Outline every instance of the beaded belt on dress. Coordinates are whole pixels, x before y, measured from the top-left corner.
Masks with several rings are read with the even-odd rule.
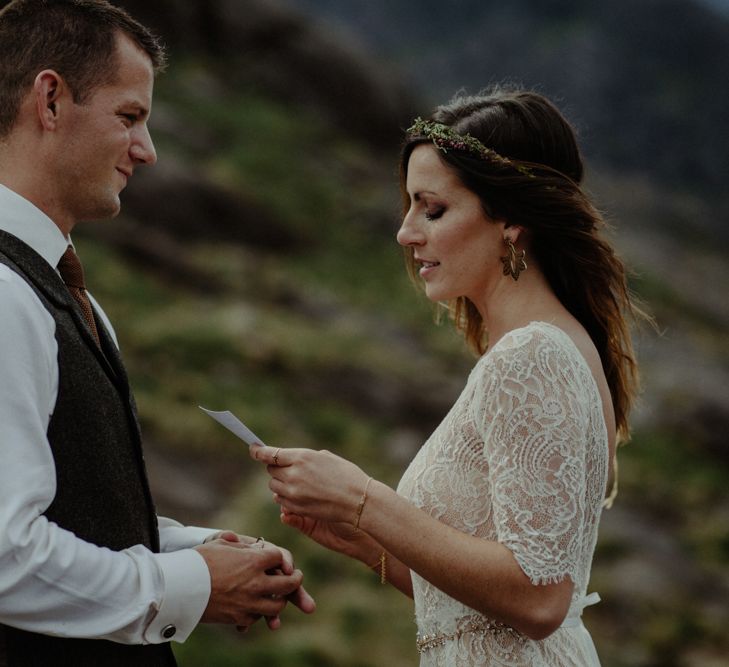
[[[457,630],[451,633],[437,633],[418,636],[416,643],[419,654],[443,645],[447,642],[460,639],[463,635],[471,633],[478,633],[499,635],[508,634],[518,643],[524,643],[528,640],[524,635],[507,625],[484,618],[480,618],[469,621]],[[600,601],[598,593],[593,593],[580,599],[560,627],[564,628],[575,627],[581,623],[581,615],[584,608]]]
[[[526,641],[526,637],[507,625],[487,619],[476,619],[468,622],[457,630],[451,633],[446,633],[428,634],[418,637],[416,642],[419,653],[423,653],[434,648],[444,645],[446,642],[459,639],[465,634],[474,633],[487,633],[496,635],[505,634],[511,635],[514,640],[522,643]]]

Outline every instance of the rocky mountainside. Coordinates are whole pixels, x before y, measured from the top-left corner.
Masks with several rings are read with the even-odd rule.
[[[615,225],[614,238],[635,273],[634,289],[649,303],[664,333],[643,332],[639,338],[646,393],[636,415],[635,440],[621,452],[621,496],[605,517],[592,582],[605,601],[585,614],[606,667],[710,667],[726,663],[729,586],[729,450],[723,435],[729,424],[727,270],[724,217],[725,115],[726,21],[689,2],[495,2],[413,3],[235,0],[126,0],[120,3],[162,33],[170,49],[170,70],[158,80],[151,126],[160,156],[158,165],[135,176],[124,196],[122,218],[86,227],[77,237],[93,290],[115,322],[137,395],[159,509],[187,521],[229,526],[291,545],[320,604],[316,616],[304,619],[287,611],[282,632],[273,637],[257,628],[245,637],[203,628],[177,652],[182,666],[250,664],[353,667],[417,664],[411,606],[354,565],[327,554],[279,526],[261,474],[232,440],[196,408],[232,409],[268,441],[329,448],[355,459],[370,472],[395,485],[403,467],[457,395],[473,362],[449,327],[433,327],[430,308],[408,284],[394,239],[399,206],[394,166],[402,126],[458,86],[514,77],[560,95],[588,143],[593,165],[589,186]]]

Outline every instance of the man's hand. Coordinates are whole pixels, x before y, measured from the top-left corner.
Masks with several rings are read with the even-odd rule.
[[[289,600],[306,613],[312,613],[316,607],[314,601],[301,585],[302,573],[294,568],[291,554],[286,550],[246,536],[240,536],[230,531],[224,531],[211,537],[202,545],[196,548],[206,561],[211,574],[211,595],[202,622],[235,624],[241,630],[245,630],[262,616],[266,617],[270,629],[277,629],[280,625],[279,615]]]

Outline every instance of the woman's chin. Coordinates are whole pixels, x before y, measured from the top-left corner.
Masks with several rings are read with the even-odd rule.
[[[445,290],[440,289],[436,286],[426,283],[424,287],[425,294],[428,299],[434,303],[445,302],[456,298],[458,297]]]

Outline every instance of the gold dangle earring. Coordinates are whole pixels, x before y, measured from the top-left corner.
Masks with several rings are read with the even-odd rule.
[[[527,265],[525,261],[525,249],[518,253],[511,239],[507,237],[503,239],[509,254],[500,258],[504,265],[503,272],[504,275],[510,275],[516,281],[517,281],[521,272],[527,270]]]

